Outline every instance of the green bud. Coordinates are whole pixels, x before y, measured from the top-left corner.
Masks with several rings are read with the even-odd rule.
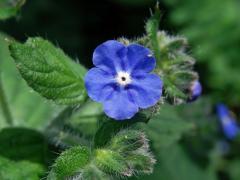
[[[156,161],[153,156],[149,153],[146,153],[142,154],[133,154],[127,158],[129,165],[133,170],[135,174],[151,174],[153,171],[154,165]]]
[[[120,152],[125,154],[130,153],[141,148],[148,148],[148,141],[144,133],[139,131],[133,130],[127,130],[127,129],[121,131],[113,137],[110,143],[109,147],[114,151]]]
[[[81,179],[86,180],[110,180],[110,177],[105,173],[99,169],[96,165],[92,164],[91,163],[88,167],[87,165],[81,175]]]
[[[89,163],[90,159],[90,152],[88,148],[84,147],[77,146],[75,147],[74,147],[65,151],[58,157],[53,166],[53,168],[49,176],[50,177],[56,176],[57,179],[65,179],[76,176],[80,176],[85,166]]]
[[[186,38],[180,37],[168,36],[166,32],[164,31],[158,31],[157,35],[159,48],[160,48],[160,52],[163,54],[168,53],[175,53],[177,51],[184,51],[186,47],[188,44]]]
[[[124,176],[128,177],[132,176],[132,171],[128,166],[128,165],[123,157],[117,152],[111,150],[105,149],[99,149],[95,151],[95,162],[97,167],[106,173],[119,176]]]

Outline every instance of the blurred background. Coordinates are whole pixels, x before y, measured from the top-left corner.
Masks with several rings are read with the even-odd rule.
[[[200,76],[200,81],[203,86],[203,101],[187,110],[183,117],[189,117],[199,121],[208,118],[212,112],[213,107],[216,103],[223,102],[232,110],[236,119],[240,119],[240,5],[240,0],[203,0],[199,1],[193,0],[159,0],[162,17],[160,24],[160,29],[165,30],[171,35],[178,35],[187,37],[190,45],[188,51],[196,60],[196,71],[198,71]],[[92,65],[92,53],[96,46],[105,41],[111,39],[116,39],[120,37],[133,38],[141,36],[145,33],[144,26],[147,19],[150,15],[150,9],[155,6],[157,0],[81,0],[29,0],[23,7],[17,18],[12,18],[9,20],[0,22],[0,31],[4,32],[18,40],[23,41],[30,36],[41,36],[53,42],[59,46],[69,55],[73,58],[77,59],[89,69]],[[205,175],[210,179],[214,179],[211,174],[206,173],[212,171],[211,166],[207,166],[205,173],[194,168],[190,161],[183,160],[185,155],[182,151],[175,148],[171,150],[172,158],[168,159],[158,166],[155,174],[147,179],[157,179],[159,178],[173,180],[184,180],[207,179]],[[199,166],[205,166],[209,161],[206,160],[210,154],[209,149],[215,140],[212,134],[213,131],[206,127],[208,122],[204,121],[201,126],[203,130],[196,137],[183,140],[182,144],[191,144],[190,150],[193,155],[194,162],[199,162]],[[240,166],[240,145],[239,141],[236,148],[234,143],[233,149],[229,155],[232,163],[224,161],[220,163],[215,159],[214,163],[218,163],[218,167],[220,170],[219,179],[227,180],[230,179],[224,172],[230,169],[231,179],[235,180],[239,180],[240,176],[239,172]],[[47,116],[52,113],[45,109],[41,112],[43,117]],[[176,161],[185,162],[182,164],[174,165]],[[182,167],[180,171],[183,174],[178,174],[178,168]],[[163,153],[160,159],[167,155]],[[226,148],[230,148],[228,142]],[[158,168],[162,169],[159,174]],[[33,105],[28,104],[29,108]],[[213,129],[220,128],[215,126]],[[224,143],[220,145],[225,147]],[[187,173],[192,171],[191,175]]]

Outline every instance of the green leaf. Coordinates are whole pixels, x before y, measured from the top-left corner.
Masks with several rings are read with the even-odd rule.
[[[23,5],[24,5],[26,0],[0,0],[0,20],[4,20],[9,18],[15,16]]]
[[[45,156],[47,152],[47,145],[44,138],[42,134],[36,131],[30,129],[22,128],[5,128],[0,131],[0,142],[1,146],[0,151],[0,156],[5,157],[9,159],[18,161],[21,160],[26,160],[43,164],[45,164]]]
[[[58,157],[53,166],[53,167],[52,171],[48,177],[48,179],[55,179],[52,177],[56,177],[57,180],[67,179],[72,177],[80,175],[85,166],[89,163],[90,159],[90,152],[88,148],[84,147],[77,146],[72,148],[71,148],[66,151],[65,151]]]
[[[3,180],[38,180],[43,176],[44,170],[42,166],[38,164],[29,162],[27,161],[21,161],[17,162],[11,161],[7,159],[0,156],[0,179]]]
[[[161,149],[167,147],[181,139],[182,135],[187,132],[191,130],[194,126],[194,124],[193,123],[181,118],[180,114],[171,106],[164,104],[166,105],[162,106],[160,112],[151,119],[147,125],[148,126],[142,126],[146,131],[146,133],[151,141],[152,139],[153,146],[157,151],[161,151]]]
[[[54,107],[51,103],[47,103],[43,98],[29,88],[19,74],[14,63],[13,59],[11,58],[7,43],[5,39],[12,39],[0,32],[0,69],[2,84],[2,88],[6,97],[5,97],[9,107],[13,121],[13,124],[27,127],[31,127],[39,129],[43,128],[47,125],[49,120],[52,119],[56,112],[58,112],[59,107]],[[2,108],[0,105],[0,128],[7,126],[5,122],[5,118],[1,112]]]
[[[12,41],[9,47],[11,54],[15,61],[18,69],[24,79],[25,79],[29,86],[46,98],[52,100],[58,104],[81,104],[86,98],[86,93],[84,85],[84,76],[86,71],[84,67],[72,61],[61,49],[54,47],[54,45],[48,41],[41,38],[29,38],[26,43],[22,44]]]

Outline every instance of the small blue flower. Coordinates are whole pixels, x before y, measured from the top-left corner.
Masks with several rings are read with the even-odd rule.
[[[232,117],[228,108],[223,104],[218,104],[216,110],[217,110],[217,114],[221,124],[223,131],[223,132],[228,139],[232,139],[234,138],[238,135],[239,131],[239,127],[236,120]]]
[[[198,98],[202,93],[202,87],[200,82],[198,81],[194,81],[190,88],[190,95],[191,93],[189,100],[188,98],[188,102],[192,102],[198,99]]]
[[[104,108],[104,112],[110,117],[119,120],[130,119],[138,112],[140,108],[144,109],[152,106],[156,104],[162,95],[162,82],[159,76],[149,73],[156,67],[156,62],[151,51],[143,46],[136,44],[131,44],[127,46],[117,41],[110,40],[96,47],[93,56],[93,64],[96,66],[88,71],[85,77],[85,84],[89,97],[93,100],[102,103]]]

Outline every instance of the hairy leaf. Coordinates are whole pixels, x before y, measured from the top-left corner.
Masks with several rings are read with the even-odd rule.
[[[86,71],[84,67],[72,61],[61,49],[57,48],[52,44],[48,41],[41,38],[29,38],[26,43],[22,44],[12,41],[9,47],[11,54],[15,61],[18,69],[24,79],[25,79],[29,86],[46,98],[52,100],[58,104],[79,104],[83,102],[86,98],[86,94],[84,86],[84,75]]]
[[[0,68],[2,85],[1,87],[6,97],[5,98],[8,104],[13,122],[15,124],[27,127],[31,127],[39,129],[42,129],[54,115],[54,112],[57,112],[59,108],[54,106],[50,103],[48,103],[36,93],[31,90],[26,84],[17,71],[13,60],[10,55],[7,43],[5,39],[12,39],[5,34],[0,33]],[[2,108],[0,105],[0,126],[1,128],[7,125],[5,122],[5,118],[2,112]]]

